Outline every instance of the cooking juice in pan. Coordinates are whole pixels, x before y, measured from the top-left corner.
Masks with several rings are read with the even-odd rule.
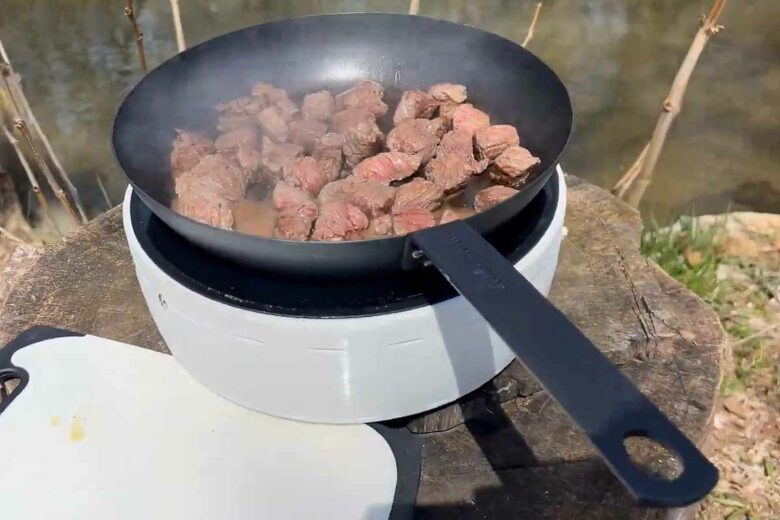
[[[254,235],[292,240],[344,241],[401,235],[466,217],[489,208],[515,194],[541,161],[521,145],[516,129],[508,125],[492,125],[489,115],[468,103],[466,86],[440,82],[426,91],[406,90],[390,116],[382,85],[365,79],[335,97],[327,89],[304,96],[299,107],[284,90],[265,83],[255,84],[250,95],[221,103],[218,107],[217,139],[180,129],[173,143],[171,166],[176,195],[171,207],[185,216],[210,225]]]

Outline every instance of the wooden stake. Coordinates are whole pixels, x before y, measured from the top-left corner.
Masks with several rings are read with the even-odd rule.
[[[26,144],[30,149],[39,168],[43,173],[45,178],[51,189],[78,226],[80,222],[77,211],[72,202],[67,196],[50,169],[48,165],[39,152],[33,140],[26,122],[20,118],[16,118],[14,121],[14,128],[21,133],[25,140]]]
[[[420,5],[420,0],[412,0],[410,1],[409,14],[412,15],[416,15],[419,13]]]
[[[142,70],[145,75],[148,71],[144,49],[143,40],[143,34],[140,30],[135,17],[134,4],[133,0],[127,0],[127,4],[124,9],[124,12],[128,19],[134,32],[139,62]]]
[[[702,18],[701,24],[681,65],[675,77],[668,95],[663,104],[661,113],[651,138],[646,148],[646,152],[637,159],[639,165],[637,169],[635,164],[612,189],[620,193],[620,198],[634,207],[638,207],[650,182],[670,128],[674,120],[681,110],[684,96],[690,79],[697,62],[710,38],[724,27],[717,23],[727,0],[715,0],[708,15]]]
[[[183,52],[186,48],[186,44],[181,19],[179,4],[179,0],[170,0],[172,12],[175,31],[177,43],[177,47],[179,52]]]
[[[536,26],[537,25],[542,6],[542,2],[538,2],[536,5],[535,11],[531,22],[529,26],[527,34],[522,44],[523,48],[527,46],[533,38]]]
[[[23,91],[19,77],[14,71],[1,40],[0,41],[0,69],[0,73],[3,77],[3,82],[11,102],[14,111],[13,118],[20,118],[29,121],[35,131],[37,137],[43,145],[51,161],[65,184],[78,212],[82,223],[86,223],[88,219],[79,195],[78,191],[55,153],[51,144],[39,124]]]

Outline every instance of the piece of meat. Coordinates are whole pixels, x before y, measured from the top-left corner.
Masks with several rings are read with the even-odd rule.
[[[410,119],[402,122],[388,133],[386,145],[390,150],[418,156],[420,164],[426,164],[433,156],[434,152],[439,140],[435,133],[430,120],[424,119]]]
[[[439,105],[432,96],[419,90],[406,90],[403,94],[398,104],[393,116],[393,122],[396,126],[406,119],[429,118],[433,115]]]
[[[474,209],[478,212],[484,211],[500,203],[518,193],[517,190],[504,186],[492,186],[479,191],[474,198]]]
[[[371,180],[365,180],[352,175],[344,179],[327,184],[320,192],[318,199],[321,203],[336,201],[340,201],[352,204],[369,216],[375,217],[389,211],[395,197],[396,189],[387,185]]]
[[[262,140],[263,144],[260,156],[260,168],[272,179],[277,179],[281,178],[283,171],[293,163],[302,153],[302,147],[291,143],[275,143],[269,138],[264,136]]]
[[[343,133],[350,129],[355,127],[362,123],[375,123],[375,117],[367,110],[363,108],[350,108],[333,113],[331,117],[331,131],[338,133]]]
[[[172,144],[172,150],[170,155],[171,171],[173,176],[175,177],[194,168],[203,157],[214,153],[215,149],[214,142],[203,134],[181,130],[177,129],[175,138]]]
[[[392,208],[393,213],[399,212],[405,209],[414,208],[422,208],[432,211],[438,208],[441,204],[444,193],[442,189],[430,181],[420,178],[414,178],[409,182],[402,185],[397,189]]]
[[[256,98],[261,103],[262,107],[266,107],[275,104],[284,99],[288,98],[288,95],[286,91],[271,84],[265,83],[257,83],[253,85],[251,90],[252,96]]]
[[[288,126],[289,116],[276,105],[272,105],[263,109],[258,115],[258,121],[265,134],[269,136],[278,142],[283,142],[287,140],[288,134]]]
[[[420,164],[417,156],[394,151],[390,151],[377,154],[364,160],[355,166],[353,170],[353,174],[358,177],[364,179],[368,179],[388,185],[392,182],[401,180],[410,176],[419,168]]]
[[[182,174],[175,179],[175,193],[180,196],[187,192],[191,192],[206,196],[211,195],[235,202],[244,197],[249,180],[250,174],[243,169],[232,159],[221,154],[207,155],[191,170]]]
[[[481,157],[492,160],[499,156],[505,150],[509,147],[519,145],[519,137],[516,128],[510,125],[493,125],[477,131],[474,136],[477,150]]]
[[[260,152],[255,148],[247,144],[240,145],[235,153],[236,160],[242,168],[250,172],[255,172],[259,169],[262,157]],[[254,178],[255,181],[259,179]]]
[[[466,186],[470,180],[473,172],[466,162],[461,158],[454,154],[448,153],[439,154],[426,165],[425,172],[425,177],[434,184],[446,194],[452,193]]]
[[[488,166],[488,159],[477,160],[474,156],[473,135],[467,131],[463,130],[453,130],[445,134],[441,140],[436,152],[437,156],[447,154],[456,156],[463,160],[468,170],[473,174],[478,174],[483,172]]]
[[[311,152],[317,139],[322,136],[327,132],[327,125],[320,121],[312,119],[301,119],[288,122],[288,133],[290,141],[302,147],[305,153]]]
[[[464,85],[448,83],[440,83],[430,86],[428,92],[436,101],[445,102],[463,103],[467,98],[467,89]]]
[[[460,106],[458,103],[450,102],[443,102],[439,104],[438,117],[442,119],[445,124],[445,128],[450,129],[452,128],[452,124],[455,111]]]
[[[369,231],[370,235],[377,236],[386,236],[392,234],[393,228],[392,216],[389,214],[385,214],[376,217],[370,221]]]
[[[383,135],[381,131],[374,121],[368,122],[360,122],[354,127],[347,130],[344,134],[344,144],[342,148],[345,162],[347,167],[353,168],[364,159],[376,153],[381,147],[381,142]]]
[[[430,120],[427,126],[429,132],[433,133],[439,140],[443,137],[449,128],[449,123],[443,116],[439,116]]]
[[[361,80],[356,85],[345,91],[339,94],[335,98],[335,102],[337,109],[350,108],[363,108],[367,110],[376,117],[381,117],[388,111],[388,107],[383,100],[384,89],[381,84],[371,80]]]
[[[421,208],[408,208],[392,214],[393,230],[395,235],[403,235],[423,229],[435,226],[436,222],[433,213],[429,210]]]
[[[221,116],[250,116],[256,114],[265,106],[262,100],[252,96],[246,96],[233,99],[216,105],[216,109]]]
[[[331,93],[327,90],[317,91],[306,95],[303,100],[301,110],[306,118],[324,121],[329,119],[335,108],[335,100]]]
[[[236,151],[242,145],[246,145],[251,148],[255,148],[259,141],[259,136],[258,132],[255,128],[247,127],[232,130],[219,136],[213,143],[217,151]]]
[[[303,157],[296,160],[289,166],[283,170],[284,180],[293,186],[299,187],[303,190],[315,196],[316,196],[325,185],[328,182],[318,162],[311,157]]]
[[[311,235],[314,219],[300,213],[292,208],[281,212],[277,215],[274,228],[274,237],[287,240],[306,241]]]
[[[298,115],[299,111],[298,107],[290,98],[284,97],[278,101],[274,104],[284,115],[288,120],[293,118]]]
[[[456,130],[465,130],[472,134],[481,129],[490,126],[490,118],[486,113],[476,108],[471,103],[466,103],[458,106],[453,113],[453,128]]]
[[[290,210],[294,210],[303,215],[308,217],[313,220],[317,217],[318,209],[314,199],[310,193],[292,185],[284,181],[280,181],[275,185],[272,195],[272,201],[275,209],[281,211]]]
[[[343,153],[344,139],[343,135],[337,133],[329,132],[316,139],[312,153],[312,157],[318,161],[328,182],[333,181],[340,177],[341,169],[343,162]]]
[[[258,126],[257,114],[251,115],[227,116],[221,116],[218,118],[217,127],[216,127],[219,132],[226,132],[237,129],[247,127],[254,127]]]
[[[513,188],[517,188],[526,182],[534,167],[540,164],[540,159],[532,155],[528,149],[515,145],[507,148],[499,155],[496,158],[494,164],[490,170],[490,177],[493,181]]]
[[[351,233],[364,230],[368,228],[369,222],[368,217],[358,208],[352,205],[339,201],[334,201],[321,204],[319,215],[315,223],[312,240],[333,241],[343,241]]]
[[[184,216],[201,223],[228,230],[232,229],[234,224],[233,205],[230,201],[212,194],[202,194],[195,192],[185,192],[173,199],[171,206],[172,210]]]
[[[448,223],[457,220],[463,219],[471,216],[475,213],[473,209],[464,207],[462,208],[451,208],[445,209],[442,213],[440,217],[439,223],[440,225]]]

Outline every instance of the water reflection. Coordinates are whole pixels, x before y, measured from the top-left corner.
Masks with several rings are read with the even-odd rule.
[[[665,220],[673,213],[690,211],[693,204],[698,213],[724,210],[731,201],[735,209],[752,208],[765,211],[780,211],[780,67],[780,34],[776,29],[780,6],[776,0],[730,3],[722,19],[728,28],[710,43],[694,75],[682,113],[673,128],[645,203],[646,214]],[[709,8],[710,0],[682,2],[671,0],[546,0],[534,41],[529,46],[560,74],[573,94],[576,116],[576,132],[564,164],[567,169],[600,185],[610,186],[638,154],[653,128],[661,101],[697,27],[696,19]],[[122,96],[139,77],[133,38],[122,10],[122,0],[0,0],[0,33],[18,71],[23,74],[28,94],[42,124],[89,205],[98,212],[102,203],[91,173],[101,171],[116,202],[125,184],[111,158],[109,142],[111,119]],[[280,18],[328,12],[365,11],[405,12],[408,0],[300,0],[293,2],[262,0],[188,0],[182,3],[184,28],[190,45],[241,27]],[[505,0],[422,0],[421,14],[478,26],[521,42],[533,11],[533,1]],[[176,52],[168,0],[136,0],[139,21],[144,31],[148,61],[152,67]]]

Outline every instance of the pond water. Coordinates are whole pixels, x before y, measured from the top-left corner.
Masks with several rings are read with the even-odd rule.
[[[654,179],[643,203],[644,216],[664,222],[681,213],[705,213],[736,209],[780,212],[780,30],[780,0],[730,1],[721,20],[727,27],[709,43],[693,76],[683,109],[670,133]],[[528,47],[557,71],[572,93],[576,120],[575,134],[563,162],[565,170],[609,188],[638,155],[653,130],[662,101],[697,28],[697,18],[709,9],[712,0],[546,0],[535,37]],[[93,214],[104,208],[93,175],[100,173],[116,203],[121,198],[125,181],[112,160],[109,141],[112,118],[121,97],[140,77],[133,36],[123,12],[123,0],[0,0],[0,37],[23,80],[34,111]],[[183,24],[189,45],[235,29],[280,18],[330,12],[367,11],[406,12],[408,0],[300,0],[293,2],[262,0],[182,0]],[[421,14],[477,26],[517,41],[523,41],[535,2],[516,0],[421,0]],[[150,67],[175,54],[176,50],[168,0],[135,0]]]

